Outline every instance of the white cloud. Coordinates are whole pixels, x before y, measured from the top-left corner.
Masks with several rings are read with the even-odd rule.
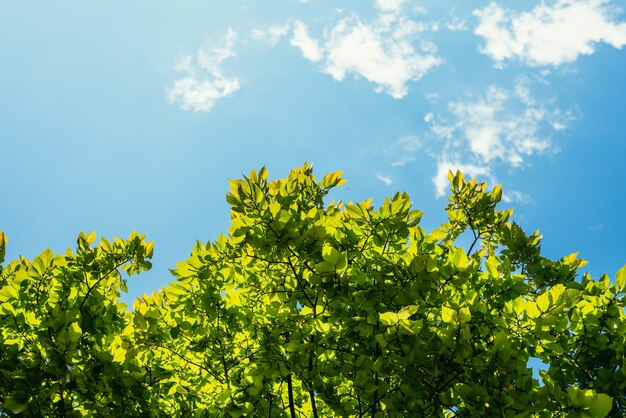
[[[396,13],[400,11],[402,7],[405,2],[405,0],[377,0],[377,6],[381,11],[388,12]]]
[[[398,167],[403,166],[410,162],[415,160],[415,156],[414,155],[406,154],[401,155],[403,156],[399,156],[399,158],[391,162],[391,166],[394,167]]]
[[[302,21],[296,21],[294,24],[294,33],[290,43],[293,46],[299,48],[306,59],[315,62],[321,60],[323,56],[323,52],[319,45],[318,41],[314,39],[309,35],[307,26]]]
[[[442,116],[429,113],[425,119],[429,124],[433,135],[443,141],[443,147],[439,153],[437,174],[433,179],[437,195],[441,197],[447,185],[447,167],[457,167],[470,176],[481,175],[495,183],[494,169],[500,164],[512,168],[520,167],[532,156],[554,150],[551,138],[552,133],[565,128],[573,116],[568,112],[563,112],[551,102],[544,103],[533,97],[527,85],[521,80],[511,90],[491,85],[484,94],[478,97],[470,96],[464,100],[448,103],[448,113]],[[505,198],[523,203],[528,200],[521,192],[510,192]]]
[[[616,22],[610,8],[606,6],[608,0],[558,0],[549,4],[543,2],[528,12],[516,13],[506,10],[493,2],[483,9],[473,11],[479,20],[479,24],[475,30],[476,34],[484,38],[486,43],[480,51],[490,56],[501,66],[505,60],[518,59],[531,66],[551,65],[556,66],[575,61],[579,56],[592,54],[597,43],[604,42],[616,48],[626,45],[626,22]]]
[[[540,105],[535,105],[526,86],[518,84],[512,92],[496,86],[490,86],[483,97],[476,99],[450,103],[449,108],[454,120],[451,126],[455,131],[446,133],[446,137],[458,137],[469,149],[474,156],[484,163],[490,163],[496,161],[506,162],[512,166],[518,166],[522,164],[525,157],[544,151],[550,146],[549,138],[540,134],[540,129],[560,117],[560,111],[556,109],[550,111]],[[564,124],[564,120],[557,123]],[[437,127],[433,130],[437,133]]]
[[[326,45],[327,53],[325,71],[338,81],[343,80],[347,73],[351,73],[361,76],[377,85],[376,91],[386,93],[396,99],[402,98],[408,94],[407,83],[412,80],[418,80],[428,71],[440,63],[440,59],[432,54],[432,48],[424,54],[417,53],[409,41],[407,33],[414,31],[407,23],[395,28],[400,30],[391,36],[375,26],[368,26],[356,18],[341,20],[333,29]]]
[[[392,184],[392,180],[391,177],[382,175],[383,174],[376,174],[377,179],[384,183],[384,184],[388,186]]]
[[[468,29],[467,26],[467,22],[463,19],[462,19],[457,16],[452,16],[445,24],[446,28],[451,31],[465,31]]]
[[[218,46],[210,50],[202,49],[195,55],[186,56],[175,65],[176,71],[184,74],[181,78],[177,79],[167,91],[168,100],[172,103],[179,102],[183,110],[206,111],[211,110],[217,100],[231,95],[240,88],[240,82],[238,78],[225,76],[222,72],[221,65],[226,59],[235,56],[234,46],[236,42],[237,34],[230,28],[226,35]]]
[[[531,197],[525,193],[519,191],[511,190],[506,189],[503,194],[502,200],[507,203],[517,203],[522,205],[526,205],[532,201]]]
[[[205,111],[209,111],[218,99],[229,96],[240,88],[239,79],[218,78],[211,80],[200,80],[192,76],[179,79],[175,81],[173,86],[168,91],[168,97],[171,103],[180,101],[181,106],[184,110]]]
[[[377,92],[384,92],[397,99],[402,98],[408,94],[407,82],[419,80],[430,70],[440,64],[441,60],[436,54],[436,44],[423,39],[415,41],[420,33],[437,30],[437,24],[418,22],[408,19],[399,13],[404,1],[396,0],[378,0],[377,5],[379,13],[373,22],[364,22],[357,16],[353,15],[340,19],[333,27],[325,29],[325,36],[319,41],[310,36],[305,24],[298,21],[294,23],[294,35],[290,43],[301,50],[305,58],[314,62],[321,62],[321,71],[330,74],[336,81],[343,81],[348,74],[363,78],[375,84]]]
[[[277,45],[280,40],[289,33],[290,27],[286,24],[281,25],[275,25],[271,26],[261,29],[256,29],[252,30],[251,35],[252,39],[258,41],[264,42],[272,46]]]

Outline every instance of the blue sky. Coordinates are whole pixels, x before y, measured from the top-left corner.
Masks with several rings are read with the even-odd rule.
[[[291,0],[255,2],[240,0],[169,2],[4,2],[0,8],[0,149],[3,177],[0,227],[9,237],[7,260],[22,254],[31,258],[48,246],[58,253],[74,245],[77,232],[96,230],[100,236],[126,236],[135,229],[155,241],[154,269],[129,282],[129,301],[137,294],[154,290],[172,280],[167,269],[186,258],[196,239],[210,241],[228,228],[227,180],[265,165],[275,179],[308,160],[319,174],[342,169],[349,183],[333,196],[348,201],[373,197],[376,203],[399,190],[411,193],[415,207],[426,212],[423,225],[430,230],[443,220],[447,170],[460,168],[468,175],[505,186],[505,207],[515,207],[515,218],[527,231],[542,230],[544,253],[556,259],[575,251],[590,262],[586,268],[595,276],[607,271],[611,275],[626,262],[626,176],[623,162],[626,157],[626,2],[614,0],[505,1]]]

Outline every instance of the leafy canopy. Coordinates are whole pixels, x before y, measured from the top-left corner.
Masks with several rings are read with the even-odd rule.
[[[626,415],[625,316],[626,267],[619,270],[613,283],[606,275],[597,280],[576,271],[585,263],[573,254],[556,261],[541,256],[539,232],[528,235],[510,219],[512,211],[496,208],[503,194],[499,186],[488,192],[485,185],[450,172],[451,194],[447,208],[448,221],[430,233],[418,226],[422,213],[412,209],[409,195],[400,192],[375,209],[369,200],[361,203],[324,202],[329,191],[345,182],[338,171],[318,181],[307,163],[280,180],[269,182],[264,168],[232,183],[227,199],[231,207],[231,228],[214,242],[196,243],[189,258],[171,270],[177,280],[150,296],[142,295],[130,310],[117,299],[126,288],[122,271],[132,274],[149,269],[153,244],[134,232],[127,240],[95,241],[95,233],[79,235],[76,251],[55,256],[49,249],[31,261],[21,258],[0,268],[0,415],[55,416],[128,416],[401,417],[414,416],[597,417]],[[536,380],[528,361],[544,364]],[[6,237],[0,232],[0,259],[4,257]]]

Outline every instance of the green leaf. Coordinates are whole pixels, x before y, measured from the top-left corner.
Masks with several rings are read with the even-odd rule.
[[[418,210],[411,210],[408,215],[407,223],[409,226],[413,226],[417,225],[420,221],[423,215],[423,212]]]
[[[365,386],[364,390],[365,390],[366,393],[372,393],[378,390],[379,386],[371,382],[368,382]]]
[[[13,307],[11,303],[7,302],[0,304],[0,313],[5,314],[9,314],[12,316],[17,316],[17,312]]]
[[[319,314],[322,310],[323,309],[318,306],[316,306],[315,312],[310,307],[306,306],[305,306],[300,310],[299,314],[303,316],[313,315],[316,314],[315,315]]]
[[[470,321],[472,316],[471,315],[470,309],[466,307],[460,308],[458,316],[461,323],[465,323]]]
[[[7,237],[3,231],[0,231],[0,264],[4,262],[4,260],[6,249],[6,245],[8,241]],[[0,271],[1,273],[1,269],[0,267]]]
[[[384,361],[383,357],[379,357],[374,363],[371,368],[372,370],[377,372],[380,371],[381,368],[384,363]]]
[[[27,407],[27,405],[16,401],[13,397],[10,396],[4,400],[4,407],[8,408],[12,413],[16,414],[20,414],[25,411],[26,411]]]
[[[570,386],[566,389],[570,405],[576,408],[582,406],[582,405],[584,401],[584,392],[580,390],[581,389],[575,386]]]
[[[549,292],[545,292],[543,293],[537,297],[536,302],[537,306],[542,313],[543,313],[547,312],[550,306],[549,296]]]
[[[38,326],[41,322],[41,321],[34,312],[31,312],[28,311],[24,312],[24,317],[27,324],[33,326],[31,327],[35,327]]]
[[[616,282],[618,287],[620,291],[624,292],[626,289],[626,266],[625,264],[622,268],[617,271],[616,276]]]
[[[392,326],[397,324],[399,319],[398,314],[397,314],[393,312],[387,312],[383,313],[379,313],[379,317],[382,324],[388,326]]]
[[[398,313],[398,318],[404,320],[408,319],[418,311],[418,306],[414,305],[410,305],[401,309]]]
[[[434,241],[436,241],[445,238],[448,234],[445,230],[441,229],[436,229],[429,234],[428,237]]]
[[[122,347],[118,347],[113,350],[113,361],[121,363],[125,360],[127,350]]]
[[[315,267],[315,271],[318,273],[322,274],[332,272],[336,271],[335,270],[335,266],[332,264],[326,261],[322,261],[322,262],[316,264]]]
[[[72,342],[77,342],[82,335],[82,330],[78,324],[79,323],[73,322],[68,326],[68,330],[69,340]]]
[[[85,239],[89,245],[93,244],[94,240],[95,242],[96,235],[96,231],[93,231],[87,235]]]
[[[493,277],[499,277],[498,264],[499,266],[499,264],[496,258],[490,256],[485,263],[485,267],[490,275]]]
[[[322,333],[327,333],[330,329],[330,324],[326,323],[319,319],[315,319],[314,325],[316,330]]]
[[[528,317],[532,319],[536,319],[540,317],[541,316],[541,312],[538,308],[536,303],[534,302],[527,302],[525,307],[525,311]]]
[[[383,334],[376,334],[375,337],[375,339],[382,348],[384,348],[387,346],[387,342]]]
[[[8,301],[14,299],[18,299],[19,297],[17,290],[12,286],[8,285],[3,287],[0,290],[0,296],[5,300],[3,301]]]
[[[613,398],[605,394],[600,393],[595,395],[588,410],[593,418],[603,418],[608,415],[612,408]]]
[[[492,195],[492,201],[496,202],[500,202],[500,201],[502,197],[502,187],[501,185],[497,185],[493,188]]]
[[[336,270],[341,273],[342,272],[347,268],[347,255],[344,251],[343,253],[340,253],[340,257],[338,262],[335,267],[336,267]]]
[[[335,249],[331,246],[327,244],[323,246],[322,253],[322,257],[325,261],[334,266],[336,266],[339,262],[341,258],[341,256],[340,252]]]
[[[455,310],[451,309],[446,306],[442,306],[442,321],[445,323],[456,323],[457,321],[458,316]]]
[[[463,249],[459,247],[455,249],[450,258],[450,259],[454,266],[458,268],[458,269],[462,269],[466,268],[469,262],[469,259]]]

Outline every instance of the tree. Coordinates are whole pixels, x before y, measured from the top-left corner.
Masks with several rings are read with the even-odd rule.
[[[55,416],[77,416],[99,414],[106,416],[133,415],[150,401],[143,378],[145,372],[137,359],[115,357],[113,348],[123,343],[124,330],[133,314],[122,304],[117,302],[119,291],[127,289],[120,268],[131,274],[150,268],[148,260],[152,253],[152,244],[145,243],[142,236],[133,233],[126,242],[116,238],[113,243],[101,238],[99,246],[91,248],[96,233],[86,235],[82,233],[78,237],[76,255],[68,250],[65,255],[55,255],[48,249],[31,261],[21,258],[8,264],[0,273],[0,415]],[[4,255],[6,237],[0,233],[0,263]]]
[[[419,224],[422,213],[412,209],[408,194],[398,193],[375,210],[370,201],[360,203],[324,202],[330,189],[345,183],[338,172],[317,181],[307,163],[284,179],[270,182],[264,168],[232,183],[227,199],[231,206],[231,228],[214,242],[196,244],[189,257],[172,271],[177,280],[158,292],[138,298],[131,311],[116,301],[125,284],[119,269],[134,273],[148,268],[153,246],[138,235],[93,246],[95,235],[80,235],[76,252],[54,257],[48,250],[31,262],[21,259],[8,264],[0,274],[0,346],[0,411],[5,414],[64,416],[101,414],[112,416],[406,417],[411,416],[601,417],[626,415],[624,291],[626,287],[626,266],[619,271],[613,284],[606,275],[598,280],[576,272],[585,263],[573,254],[554,262],[540,255],[540,233],[527,234],[510,219],[512,211],[496,209],[502,194],[499,186],[488,192],[485,185],[450,173],[452,193],[447,207],[448,221],[428,234]],[[536,379],[528,361],[544,363]],[[0,255],[7,239],[0,237]]]

